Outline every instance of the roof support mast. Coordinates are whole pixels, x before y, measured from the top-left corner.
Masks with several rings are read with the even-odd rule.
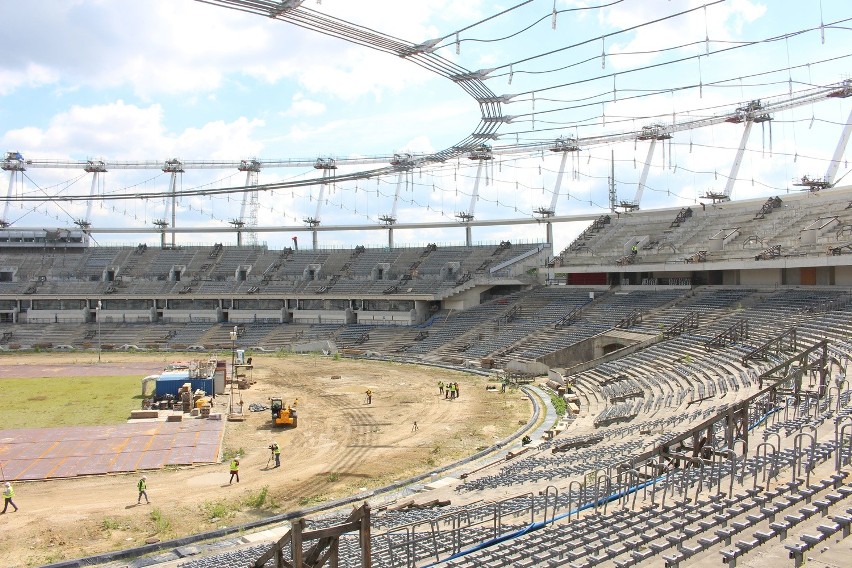
[[[398,153],[393,156],[390,163],[397,172],[397,178],[395,192],[391,214],[379,216],[379,220],[388,227],[388,246],[392,248],[394,246],[393,235],[393,226],[397,220],[398,203],[402,188],[403,178],[410,171],[418,164],[411,154],[407,153]]]
[[[335,159],[331,158],[317,158],[314,168],[322,171],[322,179],[314,217],[308,217],[302,220],[312,229],[312,242],[313,250],[318,250],[318,232],[316,229],[320,224],[320,217],[321,207],[324,200],[324,196],[325,188],[331,178],[332,178],[337,167]]]
[[[579,152],[579,148],[575,139],[559,137],[550,149],[553,152],[561,152],[562,156],[549,208],[541,207],[533,211],[544,219],[547,219],[546,224],[546,242],[553,246],[553,239],[552,222],[550,218],[554,217],[569,152]]]
[[[634,198],[634,202],[638,210],[646,184],[656,144],[656,139],[651,139],[646,158]]]
[[[668,132],[665,126],[661,124],[653,124],[642,128],[642,130],[637,139],[641,141],[650,140],[650,144],[637,189],[631,209],[638,209],[640,204],[649,173],[657,140],[663,141],[672,137]]]
[[[20,152],[6,152],[5,158],[0,166],[5,171],[9,171],[10,174],[6,201],[4,207],[3,215],[0,219],[0,227],[6,227],[10,225],[9,214],[9,209],[13,192],[14,184],[17,172],[22,172],[26,171],[23,157]]]
[[[493,159],[492,150],[490,146],[483,144],[472,150],[468,155],[469,160],[478,160],[477,172],[474,184],[469,210],[461,212],[455,215],[461,222],[465,224],[466,246],[472,246],[472,233],[470,223],[475,217],[475,206],[478,199],[479,186],[482,175],[484,162]]]
[[[247,236],[249,245],[254,246],[258,245],[257,233],[254,229],[257,227],[258,221],[259,199],[258,192],[255,188],[254,190],[243,193],[243,198],[239,220],[249,229]],[[238,170],[246,172],[246,178],[245,187],[258,187],[258,174],[261,168],[260,162],[255,159],[241,161]]]
[[[825,175],[825,180],[829,185],[829,187],[833,186],[840,164],[842,157],[852,133],[852,109],[845,124],[829,166]]]
[[[177,190],[176,186],[177,180],[177,174],[182,173],[185,171],[182,164],[178,159],[174,158],[165,162],[162,168],[163,172],[171,174],[170,181],[170,191],[171,197],[170,201],[171,217],[171,226],[173,230],[176,225],[176,200]],[[175,231],[171,230],[171,246],[175,247]],[[166,217],[168,217],[168,208],[167,213]]]
[[[726,199],[730,199],[735,182],[743,159],[745,147],[749,137],[751,128],[753,124],[752,119],[745,122],[745,126],[739,146],[727,180],[723,194]]]
[[[762,123],[772,121],[770,114],[766,112],[767,108],[760,100],[754,100],[742,107],[737,108],[735,114],[727,118],[724,122],[735,123],[745,123],[744,129],[738,149],[728,177],[724,191],[722,193],[712,192],[708,192],[702,197],[705,199],[711,199],[714,203],[718,201],[729,201],[735,184],[751,129],[754,123]]]
[[[91,215],[93,203],[101,173],[106,173],[107,171],[104,161],[92,161],[90,160],[84,170],[85,171],[93,174],[92,182],[90,192],[91,199],[87,202],[87,207],[85,217],[79,221],[87,225],[91,223]]]

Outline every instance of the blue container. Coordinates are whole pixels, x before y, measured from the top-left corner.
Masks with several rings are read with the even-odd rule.
[[[208,395],[212,395],[214,391],[214,381],[212,377],[208,378],[189,378],[189,371],[165,371],[156,381],[155,394],[159,398],[169,394],[177,398],[180,389],[185,383],[190,382],[193,392],[200,389],[204,391]]]

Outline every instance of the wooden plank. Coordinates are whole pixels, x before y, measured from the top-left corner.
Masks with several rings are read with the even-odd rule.
[[[358,531],[362,525],[360,520],[330,527],[303,532],[302,537],[303,541],[315,540],[320,539],[338,537],[343,534],[349,532]]]

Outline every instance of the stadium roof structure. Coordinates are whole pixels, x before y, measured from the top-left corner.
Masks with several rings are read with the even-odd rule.
[[[493,237],[488,227],[500,228],[500,234],[568,241],[599,215],[662,207],[681,207],[794,192],[806,179],[810,190],[833,188],[847,171],[846,147],[852,128],[852,82],[837,79],[850,55],[845,38],[852,9],[844,3],[825,7],[796,5],[797,16],[732,32],[730,13],[721,1],[675,5],[667,3],[619,20],[631,2],[606,2],[582,7],[546,1],[520,2],[426,38],[398,38],[389,31],[377,31],[366,15],[344,19],[334,15],[334,6],[298,0],[198,0],[215,7],[249,13],[280,27],[295,26],[412,64],[450,83],[479,107],[463,137],[431,152],[393,151],[371,156],[349,140],[339,154],[291,158],[236,157],[232,160],[176,158],[124,160],[73,157],[81,149],[69,149],[67,158],[31,156],[26,148],[9,149],[0,164],[10,177],[1,223],[19,230],[77,224],[89,234],[124,239],[131,233],[153,241],[162,233],[216,241],[225,232],[251,243],[309,231],[317,249],[320,233],[364,236],[362,231],[387,232],[387,245],[394,246],[394,234],[418,239],[425,228],[452,241],[463,233],[466,245],[474,242],[473,229]],[[606,22],[605,33],[587,33],[582,23],[591,17]],[[46,213],[40,226],[25,225],[32,210]],[[155,180],[139,184],[139,172],[159,171]],[[74,184],[90,175],[91,191],[79,191]],[[217,170],[236,172],[223,181],[210,178]],[[763,135],[759,149],[753,139],[758,126]],[[244,184],[231,181],[236,174],[245,175]],[[231,199],[242,203],[235,214]]]

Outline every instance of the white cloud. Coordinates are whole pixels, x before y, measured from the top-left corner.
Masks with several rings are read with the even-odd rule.
[[[10,94],[21,87],[36,88],[58,82],[59,74],[54,70],[39,64],[30,63],[21,69],[4,69],[0,68],[0,96],[4,96]]]
[[[325,113],[326,109],[326,105],[320,102],[308,99],[301,93],[296,93],[293,97],[290,108],[282,112],[281,115],[287,117],[314,117]]]

